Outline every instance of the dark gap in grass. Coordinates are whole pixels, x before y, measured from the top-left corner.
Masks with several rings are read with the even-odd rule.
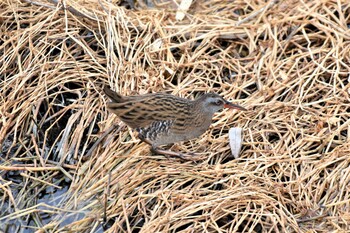
[[[194,184],[194,180],[190,180],[184,183],[178,188],[179,190],[191,188],[193,185]]]
[[[201,40],[201,39],[196,41],[190,44],[193,46],[190,47],[191,51],[191,52],[195,52],[199,47],[200,49],[203,47],[199,46],[202,44],[203,40]]]
[[[315,141],[308,149],[306,152],[307,155],[309,156],[313,155],[317,155],[321,153],[325,153],[324,152],[325,147],[323,146],[321,141]]]
[[[258,90],[257,88],[257,84],[255,82],[251,84],[250,85],[245,87],[244,90],[250,94],[252,94]]]
[[[284,183],[283,182],[290,182],[291,180],[292,179],[288,176],[285,175],[281,176],[280,181],[280,182]],[[282,185],[286,187],[288,186],[285,184]]]
[[[249,95],[242,91],[241,90],[239,97],[238,95],[238,99],[246,99],[250,96]]]
[[[102,227],[103,231],[106,231],[113,226],[116,220],[116,218],[114,217],[110,218],[108,218],[107,222],[103,222]]]
[[[317,32],[316,33],[320,31],[320,29],[313,24],[312,23],[310,23],[306,25],[305,24],[304,28],[306,32],[312,34],[313,32]],[[302,34],[302,32],[299,33]]]
[[[217,45],[224,50],[225,50],[230,47],[233,43],[231,40],[223,39],[217,39],[216,42]]]
[[[225,215],[217,220],[216,221],[217,225],[222,229],[225,228],[229,228],[231,226],[232,222],[234,219],[234,214],[229,214]]]
[[[178,75],[173,75],[175,76],[172,76],[170,81],[174,86],[178,86],[179,84],[179,79]]]
[[[22,183],[23,181],[23,177],[19,174],[23,171],[18,171],[15,170],[11,171],[3,171],[1,174],[2,177],[6,180],[8,180],[12,182],[17,185],[20,185],[24,183]],[[21,163],[15,163],[14,161],[13,165],[16,164],[23,164]]]
[[[0,141],[1,142],[2,142],[0,153],[0,158],[5,159],[7,156],[7,158],[11,158],[15,153],[19,147],[19,145],[17,144],[13,145],[14,143],[14,133],[8,133],[6,137],[3,141]]]
[[[144,218],[136,208],[131,216],[129,216],[129,222],[132,228],[132,232],[140,232],[140,231],[142,227],[145,223],[145,219]]]
[[[61,43],[63,42],[59,41],[61,42],[56,42],[56,46],[51,47],[47,47],[47,51],[44,53],[48,55],[46,56],[49,57],[53,58],[52,60],[58,56],[62,53],[61,46],[62,46]]]
[[[192,97],[193,95],[195,100],[196,99],[205,94],[205,92],[201,91],[195,91],[195,89],[192,93]]]
[[[271,143],[272,143],[276,142],[280,140],[280,136],[276,133],[269,133],[267,137],[268,141]]]
[[[284,88],[280,93],[282,94],[279,94],[276,100],[282,102],[287,102],[289,101],[287,97],[289,97],[289,92],[291,91],[285,91],[288,89]]]
[[[236,72],[225,67],[221,69],[220,78],[220,79],[223,83],[227,82],[228,83],[232,83],[234,82],[236,77],[237,77],[237,73]]]
[[[218,89],[220,89],[222,85],[223,84],[217,83],[219,82],[214,82],[213,87],[213,88]],[[221,93],[216,93],[219,94]]]
[[[248,47],[244,44],[239,44],[235,49],[240,58],[244,58],[249,56],[250,52]]]
[[[185,231],[185,230],[190,228],[193,224],[194,223],[188,223],[184,224],[175,229],[174,232],[178,232]]]
[[[341,131],[340,132],[341,136],[345,137],[344,138],[344,139],[341,140],[346,140],[348,136],[348,130],[343,130]]]
[[[221,50],[220,50],[216,48],[210,47],[206,49],[205,52],[206,55],[211,57],[215,57],[217,55],[221,53]]]

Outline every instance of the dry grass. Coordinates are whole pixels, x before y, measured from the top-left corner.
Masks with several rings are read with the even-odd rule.
[[[100,232],[105,217],[107,232],[350,232],[350,156],[350,83],[350,5],[348,1],[303,1],[291,0],[276,2],[245,0],[236,1],[198,0],[193,3],[184,20],[178,23],[175,19],[176,9],[147,8],[138,0],[137,9],[126,9],[127,2],[98,0],[64,1],[65,7],[55,1],[39,1],[0,0],[0,115],[0,198],[0,231],[17,232],[24,228],[40,232]],[[189,162],[152,155],[147,145],[139,142],[133,133],[105,108],[106,98],[101,91],[102,86],[107,84],[125,95],[162,91],[185,97],[192,98],[200,92],[214,91],[248,108],[250,112],[240,113],[225,111],[217,114],[212,128],[204,135],[196,140],[176,145],[171,149],[201,153],[203,160],[196,162]],[[227,133],[230,127],[244,127],[244,143],[240,160],[230,160]]]

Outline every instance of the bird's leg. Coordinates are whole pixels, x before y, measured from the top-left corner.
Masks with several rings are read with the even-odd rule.
[[[180,158],[184,160],[194,160],[191,157],[193,156],[187,156],[183,154],[168,150],[159,149],[158,147],[154,147],[149,139],[142,137],[139,133],[139,138],[141,141],[146,143],[150,145],[151,147],[151,152],[155,154],[161,154],[169,158],[169,156],[172,156]]]
[[[151,150],[152,153],[161,154],[167,157],[168,159],[170,155],[171,156],[172,156],[180,158],[184,160],[192,160],[192,159],[180,153],[175,152],[170,150],[166,150],[160,149],[156,147],[153,147],[152,145]]]
[[[149,139],[145,138],[140,134],[138,134],[138,136],[141,141],[146,143],[152,146],[152,143]]]

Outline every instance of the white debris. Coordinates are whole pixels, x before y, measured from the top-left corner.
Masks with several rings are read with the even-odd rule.
[[[184,19],[185,15],[185,14],[188,10],[190,7],[192,3],[192,0],[182,0],[177,10],[176,15],[176,20],[181,21]]]
[[[239,127],[235,128],[231,128],[229,131],[229,141],[231,149],[231,152],[235,159],[239,158],[240,150],[241,152],[242,142],[242,128],[238,128]]]
[[[163,44],[163,42],[161,38],[159,38],[155,40],[150,46],[150,51],[153,52],[158,52],[162,46]]]

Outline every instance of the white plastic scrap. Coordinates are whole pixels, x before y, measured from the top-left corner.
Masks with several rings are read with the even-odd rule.
[[[190,7],[192,3],[192,0],[182,0],[177,10],[176,15],[176,20],[181,21],[184,19],[185,15],[185,14],[188,10]]]
[[[235,128],[231,128],[229,131],[229,141],[231,149],[231,152],[235,159],[239,158],[240,150],[241,152],[242,142],[242,128],[238,128],[239,127]]]

